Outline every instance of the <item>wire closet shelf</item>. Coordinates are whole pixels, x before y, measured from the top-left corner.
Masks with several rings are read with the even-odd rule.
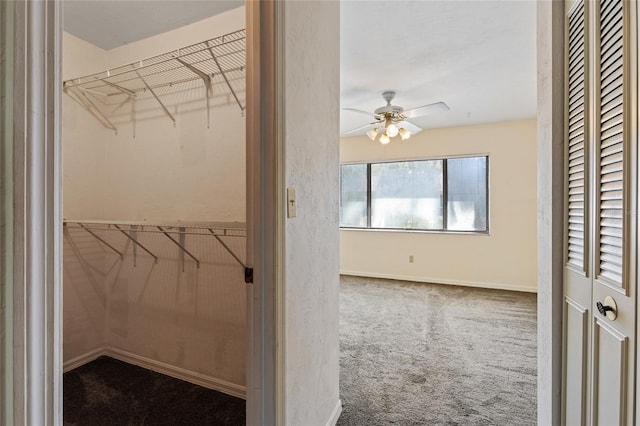
[[[222,237],[246,237],[246,224],[237,222],[187,223],[172,224],[124,221],[82,220],[65,220],[63,224],[65,229],[82,229],[119,256],[121,260],[125,258],[123,251],[115,247],[100,235],[105,231],[117,232],[123,235],[135,245],[140,248],[153,258],[157,264],[159,257],[147,247],[138,240],[139,233],[157,233],[162,234],[195,262],[199,269],[200,261],[187,247],[185,235],[197,235],[213,237],[240,266],[247,270],[247,264],[240,258],[239,254],[234,252]]]
[[[137,98],[152,96],[175,125],[176,120],[163,101],[163,97],[182,89],[187,82],[202,81],[206,89],[207,123],[209,125],[210,98],[213,94],[213,86],[220,87],[228,94],[244,114],[245,106],[241,97],[245,91],[246,61],[246,30],[242,29],[218,37],[146,59],[141,60],[101,72],[68,80],[63,82],[63,89],[66,94],[88,111],[107,128],[117,131],[109,115],[131,101],[132,116],[135,117],[135,102]],[[106,110],[115,105],[111,112]]]

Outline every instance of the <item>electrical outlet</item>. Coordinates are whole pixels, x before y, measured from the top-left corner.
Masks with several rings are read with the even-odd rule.
[[[409,257],[409,263],[414,263],[414,257],[415,256],[411,255]]]

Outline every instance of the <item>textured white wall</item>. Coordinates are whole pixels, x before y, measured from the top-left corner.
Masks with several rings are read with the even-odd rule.
[[[394,141],[386,146],[372,141],[365,136],[341,139],[341,162],[380,161],[399,159],[415,159],[455,155],[488,154],[490,174],[490,235],[468,235],[437,233],[409,233],[385,231],[342,230],[340,234],[341,272],[348,274],[520,290],[536,292],[536,120],[525,120],[482,125],[425,130],[405,142]],[[414,263],[409,263],[409,255],[414,256]]]
[[[286,261],[285,265],[286,319],[286,425],[326,425],[339,404],[339,344],[338,339],[339,299],[338,213],[339,113],[339,2],[285,2],[285,121],[286,186],[296,188],[297,202],[297,217],[286,220]]]
[[[65,237],[64,316],[65,337],[64,360],[68,361],[102,345],[109,346],[159,362],[241,386],[245,384],[245,288],[242,269],[212,237],[187,237],[189,248],[203,261],[199,269],[188,263],[182,272],[177,247],[163,235],[141,234],[140,239],[162,255],[156,266],[139,250],[137,265],[133,267],[132,246],[121,233],[105,232],[100,234],[128,254],[122,261],[86,232],[72,229]],[[212,98],[211,127],[207,128],[204,92],[198,82],[177,96],[163,98],[178,121],[175,127],[153,100],[138,101],[135,129],[127,105],[114,119],[118,133],[108,130],[67,96],[63,96],[64,214],[67,219],[103,219],[131,221],[177,222],[245,221],[245,122],[233,97],[216,95]],[[106,52],[67,34],[64,39],[64,78],[69,79],[104,70],[241,29],[245,26],[244,7],[182,28]],[[243,238],[235,251],[243,258],[245,250]]]

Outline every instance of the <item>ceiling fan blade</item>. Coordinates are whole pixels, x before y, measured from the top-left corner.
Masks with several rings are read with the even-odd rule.
[[[408,110],[403,111],[402,115],[403,115],[407,118],[413,118],[434,113],[439,112],[450,110],[447,104],[443,102],[438,102],[436,103],[430,104]]]
[[[374,113],[370,112],[369,112],[355,108],[343,108],[344,111],[349,111],[367,115],[367,116],[371,117],[375,115]]]
[[[423,130],[423,129],[407,121],[402,121],[396,125],[400,128],[404,128],[409,131],[414,135],[418,133]]]
[[[365,125],[355,128],[343,133],[344,136],[363,130],[371,127],[375,125],[377,125],[381,123],[378,121],[374,121],[376,122],[369,123]]]

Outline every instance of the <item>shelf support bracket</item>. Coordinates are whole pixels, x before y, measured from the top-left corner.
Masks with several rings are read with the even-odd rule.
[[[207,128],[210,128],[210,96],[212,93],[211,77],[207,74],[200,70],[194,66],[186,62],[179,58],[173,58],[178,62],[197,75],[202,79],[206,88],[206,97],[207,119]]]
[[[122,261],[123,257],[123,254],[95,233],[86,227],[81,223],[78,223],[79,226],[99,241],[106,246],[119,255],[119,256]],[[66,227],[66,222],[65,225]]]
[[[164,111],[174,123],[174,125],[176,124],[176,120],[163,103],[152,88],[151,88],[137,70],[134,70],[139,79],[140,79],[156,100],[160,105]]]
[[[182,244],[169,235],[169,233],[159,226],[157,226],[158,231],[159,230],[185,253],[189,256],[196,262],[197,268],[201,267],[200,266],[200,261],[184,247],[184,242],[181,238]],[[184,236],[184,228],[180,228],[180,234]]]
[[[72,99],[92,115],[105,127],[116,132],[117,132],[117,128],[113,125],[95,105],[87,96],[82,93],[79,93],[68,88],[64,88],[63,91]]]
[[[158,257],[152,253],[143,245],[137,241],[138,240],[127,233],[127,232],[121,229],[118,225],[114,224],[114,227],[117,229],[137,246],[141,248],[151,256],[153,257],[156,264],[158,263]]]
[[[220,65],[220,64],[217,57],[213,51],[213,48],[209,45],[207,50],[208,50],[211,56],[224,79],[231,92],[239,106],[242,112],[244,112],[245,108],[241,103],[226,74]]]
[[[208,228],[209,231],[214,237],[224,248],[242,267],[246,269],[248,267],[240,259],[228,246],[211,228]]]

